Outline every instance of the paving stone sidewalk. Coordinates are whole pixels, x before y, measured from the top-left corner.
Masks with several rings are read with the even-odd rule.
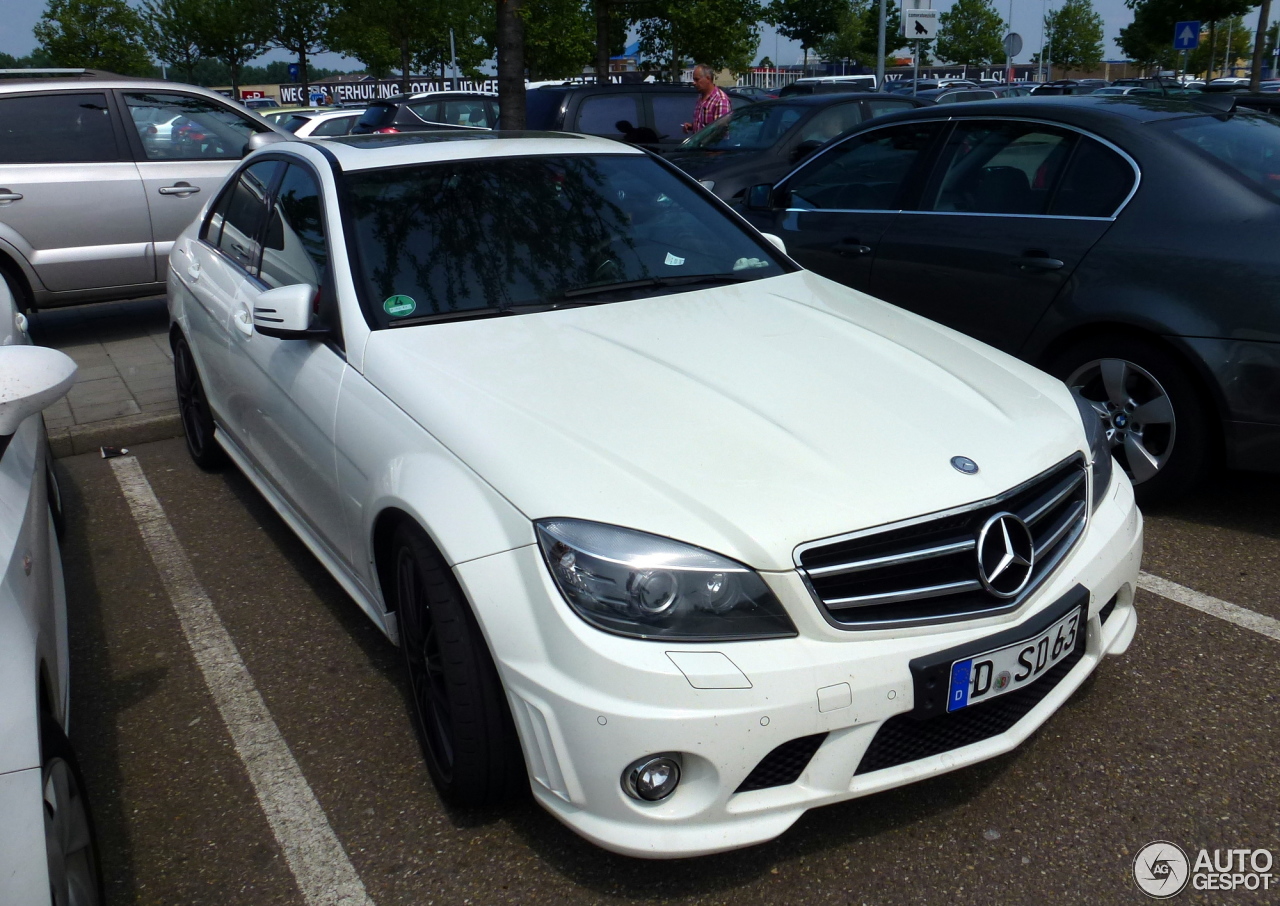
[[[178,413],[171,352],[168,341],[168,316],[164,298],[92,304],[37,312],[29,316],[31,336],[34,342],[62,350],[79,365],[76,381],[68,395],[45,411],[44,416],[53,455],[59,457],[89,452],[104,445],[127,446],[181,435],[182,429]]]

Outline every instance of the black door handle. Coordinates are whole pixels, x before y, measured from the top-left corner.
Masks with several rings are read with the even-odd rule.
[[[872,251],[871,247],[860,243],[857,237],[847,237],[841,240],[836,250],[838,254],[848,257],[853,257],[867,254]]]
[[[1061,269],[1064,265],[1064,261],[1046,256],[1026,256],[1010,260],[1011,265],[1026,270],[1038,270],[1045,271]]]

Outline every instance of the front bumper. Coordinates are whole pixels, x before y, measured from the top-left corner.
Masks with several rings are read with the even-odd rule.
[[[537,800],[572,829],[606,849],[633,856],[657,858],[703,855],[762,842],[783,833],[805,810],[891,788],[981,761],[1013,749],[1049,718],[1107,655],[1126,651],[1137,625],[1133,604],[1142,548],[1142,523],[1128,480],[1115,480],[1075,548],[1030,600],[1015,613],[966,622],[898,630],[846,631],[828,625],[796,572],[763,574],[798,625],[799,636],[792,639],[693,645],[623,638],[598,631],[579,619],[559,595],[534,545],[457,565],[456,574],[475,608],[507,690]],[[963,645],[1027,622],[1079,584],[1088,590],[1088,627],[1083,655],[1034,707],[1006,731],[976,743],[884,769],[854,775],[882,723],[914,708],[911,659]],[[619,782],[624,769],[636,759],[657,753],[679,753],[683,769],[678,790],[660,803],[641,803],[625,795]],[[794,783],[746,792],[735,792],[761,760],[783,743],[825,732],[825,739]],[[1105,625],[1098,613],[1111,603]]]

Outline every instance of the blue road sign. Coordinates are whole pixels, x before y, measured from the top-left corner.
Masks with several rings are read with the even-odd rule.
[[[1192,50],[1198,48],[1201,28],[1201,21],[1184,21],[1176,23],[1173,44],[1175,50]]]
[[[288,70],[291,82],[296,82],[299,80],[299,64],[295,63],[290,63],[288,66]]]

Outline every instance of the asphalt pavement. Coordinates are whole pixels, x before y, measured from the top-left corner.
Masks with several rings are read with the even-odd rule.
[[[1280,859],[1280,641],[1144,590],[1138,594],[1139,628],[1128,654],[1107,660],[1058,714],[1015,753],[904,788],[812,811],[776,841],[738,852],[675,862],[649,862],[612,855],[584,842],[528,799],[494,812],[457,811],[440,804],[411,729],[398,650],[381,635],[244,478],[233,469],[210,475],[192,466],[181,440],[163,440],[130,449],[171,528],[177,552],[228,634],[260,699],[371,904],[918,904],[1145,903],[1131,875],[1135,854],[1153,840],[1173,841],[1188,851],[1267,848]],[[58,460],[69,524],[64,544],[72,651],[72,738],[81,756],[104,850],[104,866],[111,904],[304,904],[339,901],[308,898],[259,788],[183,628],[181,611],[122,489],[120,462],[93,453]],[[1145,571],[1272,618],[1280,614],[1280,477],[1231,473],[1181,505],[1148,514]],[[1189,888],[1174,902],[1243,904],[1280,902],[1276,890],[1199,891]]]

